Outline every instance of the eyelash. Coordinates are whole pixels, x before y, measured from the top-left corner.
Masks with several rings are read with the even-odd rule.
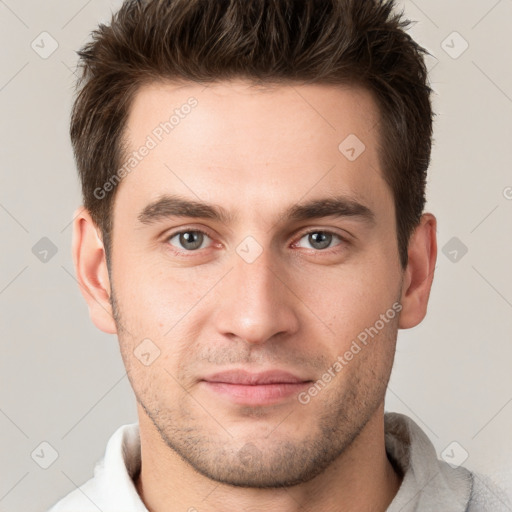
[[[296,242],[293,242],[292,246],[297,244],[301,239],[310,234],[315,233],[322,233],[336,237],[340,240],[340,243],[330,248],[322,249],[306,249],[307,251],[311,251],[316,254],[330,254],[339,250],[339,246],[346,245],[350,243],[346,238],[335,232],[323,229],[311,229],[311,230],[301,233]],[[211,239],[213,238],[204,230],[195,228],[191,229],[183,229],[172,233],[165,237],[164,243],[173,248],[170,250],[179,255],[183,255],[185,257],[189,257],[202,250],[200,249],[190,251],[184,250],[180,250],[170,244],[170,240],[178,235],[189,232],[200,233]]]

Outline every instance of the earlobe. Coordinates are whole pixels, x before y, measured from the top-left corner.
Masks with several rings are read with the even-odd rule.
[[[75,212],[73,224],[73,236],[72,251],[75,271],[81,292],[88,305],[90,318],[98,329],[110,334],[117,333],[116,325],[113,317],[110,299],[111,289],[104,247],[99,233],[99,229],[92,219],[91,215],[87,209],[80,207]]]
[[[408,253],[408,264],[405,270],[401,298],[402,310],[400,315],[399,328],[406,329],[414,327],[420,323],[426,315],[429,296],[433,280],[437,254],[437,245],[436,230],[437,222],[435,216],[429,213],[424,213],[421,218],[419,224],[413,233],[409,242]]]

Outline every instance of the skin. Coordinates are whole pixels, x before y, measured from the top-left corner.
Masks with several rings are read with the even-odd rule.
[[[134,99],[127,123],[126,139],[132,151],[141,146],[154,128],[193,95],[199,103],[120,183],[115,197],[112,264],[109,274],[100,233],[86,209],[79,208],[74,224],[73,253],[77,276],[94,324],[101,330],[118,335],[122,357],[138,403],[142,464],[136,486],[148,509],[154,512],[196,509],[202,511],[240,510],[265,511],[385,511],[402,482],[387,459],[384,443],[384,398],[393,360],[398,329],[414,328],[425,317],[437,253],[435,216],[425,212],[410,241],[408,267],[400,268],[392,192],[384,180],[378,153],[378,109],[371,95],[363,89],[322,85],[282,85],[261,89],[241,80],[208,85],[159,83],[142,87]],[[398,301],[403,309],[319,392],[305,405],[294,395],[270,405],[239,405],[209,389],[200,379],[215,372],[239,367],[254,372],[278,368],[316,383],[359,334],[372,325]],[[234,218],[228,223],[213,219],[172,216],[145,225],[138,220],[139,213],[164,193],[224,207]],[[282,214],[287,208],[314,199],[326,200],[342,193],[374,211],[373,224],[352,216],[332,216],[291,221]],[[337,147],[350,134],[356,134],[367,148],[355,161],[349,161]],[[200,248],[186,251],[175,232],[201,230],[207,233]],[[149,339],[161,353],[146,367],[133,353],[143,339]],[[250,235],[258,243],[262,254],[249,264],[236,249]],[[306,232],[334,233],[327,249],[319,249]]]

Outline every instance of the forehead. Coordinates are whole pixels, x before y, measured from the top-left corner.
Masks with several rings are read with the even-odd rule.
[[[391,194],[384,180],[378,154],[378,110],[370,93],[363,89],[330,85],[278,85],[256,86],[241,80],[204,85],[192,84],[155,83],[142,87],[134,97],[126,124],[124,136],[126,151],[123,162],[125,170],[116,201],[130,200],[131,205],[141,207],[164,194],[175,194],[218,204],[254,215],[276,214],[280,206],[294,204],[303,198],[312,199],[344,194],[369,205],[393,208]]]

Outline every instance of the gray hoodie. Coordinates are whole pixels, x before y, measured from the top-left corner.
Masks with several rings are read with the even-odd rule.
[[[434,446],[418,425],[405,415],[394,413],[385,413],[386,451],[390,460],[403,477],[401,487],[388,508],[389,512],[512,512],[512,506],[503,492],[498,489],[488,480],[462,467],[453,467],[446,462],[438,460]],[[120,426],[108,441],[104,458],[95,465],[94,477],[59,501],[49,512],[148,512],[137,492],[132,478],[139,472],[141,462],[139,428],[137,423]]]

